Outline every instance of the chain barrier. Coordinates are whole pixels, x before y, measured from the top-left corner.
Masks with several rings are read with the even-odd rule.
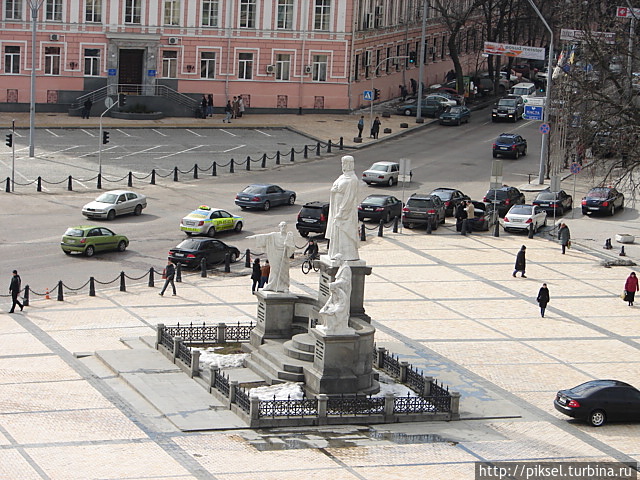
[[[101,285],[108,285],[119,281],[120,279],[120,275],[118,275],[114,280],[107,282],[102,282],[94,279],[95,283],[97,283]]]
[[[90,280],[86,281],[81,287],[75,288],[73,288],[63,283],[62,284],[63,287],[70,291],[78,291],[82,289],[87,286],[90,282]]]
[[[116,179],[109,179],[104,176],[106,175],[102,175],[101,178],[102,181],[111,182],[113,183],[120,182],[125,179],[129,177],[129,172],[128,174],[120,178]],[[97,176],[87,180],[75,180],[78,181],[89,181],[97,179],[98,178]]]

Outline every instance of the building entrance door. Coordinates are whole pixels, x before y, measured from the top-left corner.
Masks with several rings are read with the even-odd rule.
[[[119,73],[118,82],[120,85],[120,92],[140,93],[139,90],[141,87],[143,80],[143,68],[144,50],[140,49],[119,49]]]

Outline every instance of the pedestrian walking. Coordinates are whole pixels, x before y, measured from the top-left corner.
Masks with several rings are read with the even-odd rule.
[[[362,134],[364,127],[365,123],[364,116],[361,116],[357,124],[358,132],[358,138],[362,138]]]
[[[255,290],[260,287],[261,271],[260,259],[256,258],[253,263],[252,268],[251,281],[252,279],[252,294],[255,294]]]
[[[12,299],[12,306],[9,313],[14,313],[15,307],[17,304],[20,308],[20,311],[24,311],[23,310],[24,305],[18,301],[18,296],[21,290],[21,279],[18,274],[17,270],[13,270],[9,289]]]
[[[167,265],[164,270],[164,277],[166,278],[165,283],[159,295],[162,296],[170,283],[173,290],[173,296],[176,296],[176,289],[174,281],[175,273],[175,267],[171,260],[168,260]]]
[[[91,98],[87,98],[83,105],[82,116],[82,118],[87,119],[89,119],[92,106],[92,102]]]
[[[233,119],[237,119],[238,118],[239,108],[238,97],[236,96],[233,97],[232,106],[232,117]]]
[[[270,270],[271,268],[267,259],[265,263],[261,268],[261,276],[260,281],[259,288],[263,288],[269,280]]]
[[[207,116],[209,117],[213,117],[214,100],[213,95],[214,94],[209,94],[207,97]]]
[[[206,119],[207,115],[208,101],[207,97],[204,93],[202,96],[201,103],[201,114],[203,119]]]
[[[223,119],[223,123],[231,123],[232,113],[233,111],[231,103],[228,99],[227,103],[224,109],[225,113],[225,118]]]
[[[568,227],[565,223],[561,223],[560,227],[558,231],[558,238],[561,244],[562,248],[562,254],[565,254],[566,248],[570,248],[570,231]]]
[[[406,87],[403,83],[402,85],[399,85],[400,91],[400,95],[403,102],[405,101],[408,94],[408,92]]]
[[[624,288],[625,292],[625,299],[628,303],[629,306],[633,306],[635,295],[639,288],[638,279],[635,272],[631,272],[629,276],[627,277]]]
[[[371,137],[375,139],[379,139],[378,138],[381,122],[378,116],[376,116],[373,122],[371,129]]]
[[[458,232],[462,232],[463,223],[466,218],[467,214],[465,207],[465,205],[461,201],[456,207],[455,213],[456,223],[456,231]]]
[[[522,244],[522,246],[518,253],[517,253],[515,265],[515,269],[512,275],[514,277],[516,277],[517,272],[521,272],[521,278],[527,278],[525,274],[526,264],[526,246]]]
[[[472,233],[471,223],[475,216],[475,207],[471,201],[467,201],[465,207],[464,206],[465,212],[465,217],[462,224],[462,235],[466,235],[468,233]]]
[[[536,299],[540,307],[541,317],[545,318],[545,311],[546,307],[550,300],[549,291],[546,283],[543,283],[541,288],[540,288]]]
[[[417,82],[414,78],[410,79],[410,84],[413,96],[416,96],[417,92]]]
[[[445,82],[450,82],[456,79],[456,74],[454,70],[452,69],[446,74],[445,78]]]
[[[242,118],[243,114],[244,114],[245,110],[244,102],[242,96],[238,96],[238,117],[241,118]]]

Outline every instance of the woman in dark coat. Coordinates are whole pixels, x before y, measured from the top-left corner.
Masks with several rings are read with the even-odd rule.
[[[636,290],[637,292],[639,288],[638,279],[634,271],[629,276],[626,280],[624,289],[626,293],[625,297],[628,302],[628,306],[633,306]]]
[[[561,244],[562,248],[562,254],[565,254],[566,248],[568,247],[570,240],[570,232],[568,226],[564,223],[562,223],[558,231],[558,238]]]
[[[252,294],[255,294],[255,289],[259,286],[260,282],[261,274],[261,268],[260,261],[257,257],[254,262],[253,261],[251,278],[252,282]]]
[[[516,272],[521,272],[521,278],[528,278],[525,276],[526,260],[526,246],[523,245],[520,250],[517,254],[515,265],[515,269],[513,273],[513,277],[516,277]]]
[[[542,318],[545,316],[545,311],[546,307],[550,300],[548,287],[547,289],[547,283],[543,283],[543,284],[538,293],[537,300],[539,304]]]

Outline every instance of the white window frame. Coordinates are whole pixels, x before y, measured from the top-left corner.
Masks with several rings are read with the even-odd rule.
[[[44,75],[53,76],[60,75],[61,55],[61,47],[56,47],[50,46],[45,48],[45,66]],[[54,52],[55,49],[58,52]]]
[[[23,5],[22,0],[5,0],[5,4],[4,15],[5,20],[22,20],[23,16]]]
[[[142,10],[142,0],[125,0],[124,17],[124,24],[141,24]]]
[[[92,23],[102,23],[102,0],[86,0],[85,5],[85,14],[84,16],[85,22]]]
[[[20,72],[21,51],[21,47],[17,45],[5,45],[4,54],[4,73],[9,75],[14,74],[19,74]],[[17,48],[19,50],[16,52],[8,52],[7,49],[9,48],[13,49]]]
[[[83,55],[84,53],[84,63],[83,68],[84,76],[100,76],[100,68],[101,52],[99,48],[84,48]],[[90,55],[93,51],[97,51],[97,55]]]
[[[257,10],[257,4],[256,0],[240,0],[239,5],[240,10],[239,15],[239,28],[249,28],[253,29],[256,28]]]
[[[238,79],[245,80],[253,80],[253,73],[254,53],[250,52],[240,52],[238,55]],[[243,56],[247,56],[247,58],[242,58]]]
[[[313,30],[320,31],[330,31],[331,0],[315,0],[314,7],[314,17]]]
[[[328,61],[329,59],[328,55],[324,54],[312,55],[312,81],[317,82],[326,82],[327,80]]]
[[[290,81],[291,63],[291,54],[282,53],[280,54],[276,54],[276,66],[275,79],[279,81]]]
[[[45,21],[54,21],[58,22],[63,20],[62,15],[63,11],[62,10],[63,4],[62,0],[45,0]]]
[[[276,25],[276,29],[280,29],[289,30],[293,29],[294,13],[294,0],[278,0],[277,8]]]
[[[174,50],[164,50],[162,53],[162,67],[161,78],[177,78],[177,70],[178,52]]]
[[[203,0],[202,5],[202,12],[201,25],[208,27],[218,27],[219,21],[219,0]],[[206,18],[208,21],[204,22]]]
[[[181,8],[180,0],[163,0],[163,25],[168,26],[180,26],[180,6]]]
[[[216,66],[217,58],[217,53],[212,51],[204,51],[200,53],[200,77],[208,79],[215,79]],[[211,56],[212,54],[213,58],[205,58],[205,56]]]

